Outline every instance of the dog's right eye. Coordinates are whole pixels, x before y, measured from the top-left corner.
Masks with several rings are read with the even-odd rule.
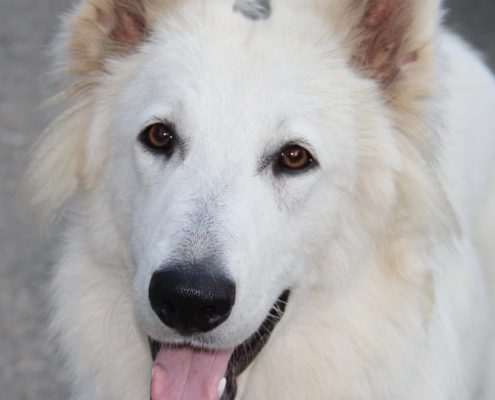
[[[157,153],[162,153],[170,156],[174,149],[176,140],[175,136],[175,130],[172,124],[162,123],[157,123],[148,127],[140,134],[139,139],[144,146],[150,150]]]

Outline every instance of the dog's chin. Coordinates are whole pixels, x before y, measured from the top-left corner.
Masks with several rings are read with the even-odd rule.
[[[154,364],[152,373],[151,400],[234,400],[237,390],[236,378],[244,372],[259,354],[268,341],[274,329],[283,316],[289,299],[290,291],[286,290],[276,301],[261,326],[246,340],[235,348],[225,349],[206,348],[194,345],[180,345],[168,343],[160,343],[150,338],[150,347]]]

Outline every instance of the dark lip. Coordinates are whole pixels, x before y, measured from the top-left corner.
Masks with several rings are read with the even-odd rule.
[[[272,307],[266,318],[257,331],[241,344],[235,348],[228,365],[226,374],[227,384],[226,388],[221,400],[234,400],[237,390],[236,378],[242,374],[255,359],[267,343],[274,329],[283,316],[290,296],[290,290],[285,290]],[[149,340],[151,353],[153,360],[155,360],[162,345],[162,344],[150,338]]]

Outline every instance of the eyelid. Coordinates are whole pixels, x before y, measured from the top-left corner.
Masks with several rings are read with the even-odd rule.
[[[175,120],[164,117],[153,116],[148,120],[146,121],[144,129],[145,129],[155,124],[162,124],[171,127],[175,130],[176,126]]]

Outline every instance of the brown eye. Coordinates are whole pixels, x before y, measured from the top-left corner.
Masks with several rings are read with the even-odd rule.
[[[150,126],[144,130],[140,136],[141,142],[150,149],[157,152],[166,153],[171,153],[173,150],[175,139],[175,134],[173,126],[168,124],[162,123],[157,123]]]
[[[300,171],[305,169],[309,167],[313,164],[313,158],[309,151],[302,147],[298,145],[290,145],[283,150],[280,155],[279,160],[279,165],[283,168],[287,170],[294,171]]]

